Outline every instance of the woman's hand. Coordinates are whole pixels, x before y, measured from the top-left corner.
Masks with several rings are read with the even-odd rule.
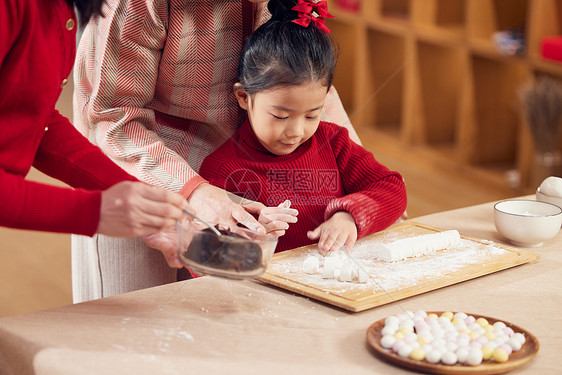
[[[145,243],[150,247],[159,250],[163,255],[171,268],[181,268],[184,266],[179,259],[179,250],[177,246],[177,227],[173,226],[156,233],[147,235],[142,238]],[[187,220],[191,220],[191,217],[186,216]]]
[[[265,233],[265,228],[250,213],[259,214],[265,207],[262,203],[246,200],[207,183],[204,183],[195,189],[188,199],[189,204],[196,210],[198,216],[211,223],[220,225],[229,228],[233,228],[240,224],[252,230]]]
[[[340,211],[335,213],[332,217],[313,230],[307,233],[308,238],[312,240],[318,240],[318,246],[321,253],[325,254],[343,248],[347,251],[350,251],[357,239],[357,228],[353,216],[347,212],[343,211]]]
[[[140,182],[125,181],[117,184],[102,192],[100,218],[97,233],[109,236],[130,238],[144,236],[158,232],[166,228],[174,226],[177,220],[181,219],[184,215],[182,209],[189,207],[183,196]]]
[[[291,203],[288,199],[277,207],[266,207],[261,210],[258,220],[265,228],[267,233],[279,237],[285,234],[285,232],[289,227],[289,223],[293,223],[297,222],[298,210],[289,208]]]

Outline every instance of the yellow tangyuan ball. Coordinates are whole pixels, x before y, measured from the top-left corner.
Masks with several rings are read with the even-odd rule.
[[[486,360],[491,359],[494,353],[494,349],[490,346],[488,345],[484,345],[482,348],[482,356],[483,360]]]
[[[506,350],[501,348],[497,348],[493,353],[493,359],[497,362],[505,362],[507,361],[509,356]]]
[[[445,317],[450,320],[452,320],[454,315],[453,314],[452,312],[448,311],[447,312],[443,312],[441,315],[441,317]]]
[[[425,353],[423,349],[419,348],[414,348],[410,354],[410,358],[416,360],[421,361],[425,359]]]
[[[480,317],[482,318],[478,318],[476,321],[477,324],[484,328],[485,327],[489,325],[488,321],[484,318]]]

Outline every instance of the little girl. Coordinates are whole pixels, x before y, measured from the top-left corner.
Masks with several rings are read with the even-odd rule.
[[[406,209],[406,191],[402,177],[376,161],[372,154],[351,140],[345,128],[320,120],[327,93],[332,84],[336,60],[334,45],[324,24],[324,17],[331,17],[326,10],[324,0],[317,3],[310,0],[270,0],[268,6],[272,16],[269,21],[254,31],[245,44],[239,65],[239,82],[234,85],[234,93],[241,107],[248,112],[246,120],[231,138],[204,160],[199,172],[201,176],[216,186],[270,206],[262,210],[259,220],[270,232],[279,237],[277,252],[318,242],[319,250],[326,252],[344,248],[349,251],[358,238],[384,229],[396,221]]]

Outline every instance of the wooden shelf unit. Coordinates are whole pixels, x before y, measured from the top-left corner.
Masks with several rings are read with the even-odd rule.
[[[525,124],[517,94],[522,85],[536,77],[547,75],[562,81],[562,64],[540,58],[540,45],[542,37],[562,34],[562,0],[360,0],[359,10],[353,12],[338,6],[338,0],[329,0],[329,10],[336,17],[327,21],[340,48],[340,58],[335,83],[353,123],[358,129],[367,128],[382,136],[395,138],[400,147],[419,148],[423,155],[431,154],[434,160],[454,168],[461,168],[479,178],[523,192],[532,188],[529,183],[534,150],[529,130]],[[526,39],[523,55],[505,56],[497,51],[492,38],[493,33],[508,29],[521,31]],[[506,172],[517,176],[518,184],[507,178]]]

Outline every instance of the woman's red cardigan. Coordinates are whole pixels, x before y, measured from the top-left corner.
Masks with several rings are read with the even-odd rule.
[[[73,10],[64,0],[1,0],[0,5],[0,226],[35,230],[92,235],[96,232],[100,217],[101,191],[123,180],[137,180],[122,170],[78,132],[69,121],[54,108],[73,66],[75,55],[76,18]],[[75,188],[58,187],[25,180],[31,166]]]

